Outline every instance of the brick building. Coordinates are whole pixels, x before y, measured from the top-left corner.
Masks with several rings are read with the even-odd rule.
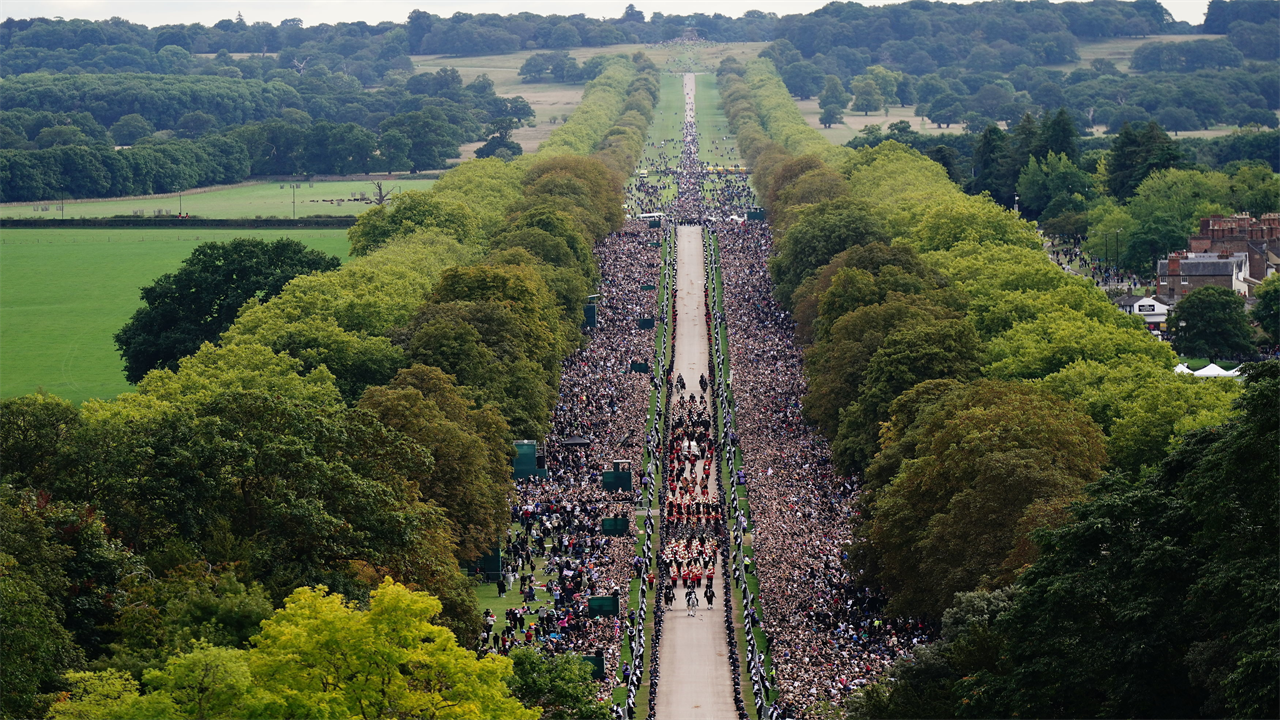
[[[1191,253],[1247,254],[1249,262],[1248,275],[1255,285],[1280,266],[1280,214],[1269,213],[1256,220],[1245,213],[1229,217],[1213,216],[1200,219],[1200,234],[1189,237],[1188,248]]]
[[[1216,286],[1229,288],[1242,295],[1248,295],[1250,286],[1248,282],[1248,256],[1244,253],[1198,253],[1179,251],[1158,262],[1157,268],[1158,282],[1157,294],[1175,302],[1194,289],[1206,286]]]
[[[1255,285],[1280,268],[1280,214],[1269,213],[1256,220],[1245,213],[1228,217],[1214,215],[1200,220],[1200,234],[1188,237],[1188,250],[1172,254],[1157,263],[1157,294],[1170,305],[1192,290],[1208,285],[1225,287],[1247,296]]]

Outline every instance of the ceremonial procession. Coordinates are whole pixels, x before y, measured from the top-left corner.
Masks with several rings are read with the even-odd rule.
[[[146,3],[135,0],[8,0],[0,48],[0,720],[355,718],[370,720],[880,720],[907,718],[1280,718],[1280,0],[848,1],[722,9],[619,4],[616,17],[495,0],[481,7],[315,4]]]

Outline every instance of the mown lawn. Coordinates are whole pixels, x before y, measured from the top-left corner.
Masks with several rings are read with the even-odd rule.
[[[113,336],[139,306],[139,288],[164,273],[174,271],[198,242],[254,236],[271,239],[288,236],[319,250],[345,258],[348,250],[345,229],[276,229],[268,230],[168,228],[159,230],[95,229],[7,229],[0,232],[0,397],[28,394],[41,388],[75,402],[115,396],[132,388],[124,379]]]

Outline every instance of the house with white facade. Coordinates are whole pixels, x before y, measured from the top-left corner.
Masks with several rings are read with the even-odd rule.
[[[1132,295],[1122,295],[1113,301],[1119,309],[1128,314],[1142,316],[1146,326],[1150,331],[1161,332],[1167,329],[1167,318],[1171,306],[1156,298]]]

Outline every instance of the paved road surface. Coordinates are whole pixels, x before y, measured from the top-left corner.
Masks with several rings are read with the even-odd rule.
[[[677,587],[676,603],[666,614],[660,650],[660,678],[656,708],[658,720],[730,720],[736,716],[733,699],[731,670],[727,655],[728,649],[724,625],[723,598],[717,597],[715,607],[708,610],[703,599],[695,617],[688,617],[685,610],[683,591]],[[678,267],[677,272],[677,306],[676,349],[672,369],[682,374],[690,388],[697,388],[697,378],[709,369],[708,332],[705,321],[704,280],[704,261],[701,226],[682,226],[677,228]],[[716,578],[723,578],[723,569],[717,561]],[[719,483],[713,475],[711,486],[716,489]]]

